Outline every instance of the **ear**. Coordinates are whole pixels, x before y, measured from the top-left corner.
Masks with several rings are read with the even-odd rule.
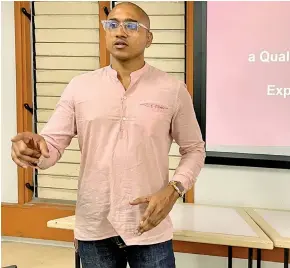
[[[153,36],[152,32],[148,32],[147,35],[147,39],[146,48],[150,47],[150,45],[151,45],[153,40]]]

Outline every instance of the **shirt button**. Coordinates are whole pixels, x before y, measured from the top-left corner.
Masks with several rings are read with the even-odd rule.
[[[125,121],[128,119],[125,117],[121,118]]]
[[[126,100],[128,98],[125,96],[121,99]]]

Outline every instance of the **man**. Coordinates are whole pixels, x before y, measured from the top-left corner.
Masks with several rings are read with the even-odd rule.
[[[21,133],[12,139],[12,158],[20,166],[25,167],[30,166],[42,169],[49,168],[57,162],[73,137],[77,134],[81,151],[81,159],[76,210],[75,236],[77,248],[84,268],[101,267],[101,268],[126,267],[127,261],[132,268],[153,267],[167,268],[176,267],[172,245],[173,227],[168,215],[177,199],[192,187],[204,163],[204,144],[194,112],[191,98],[184,83],[153,67],[144,62],[144,50],[150,46],[153,38],[148,15],[136,5],[129,3],[120,3],[110,13],[107,20],[102,22],[106,35],[107,48],[112,56],[112,65],[107,67],[75,77],[64,91],[54,113],[40,135],[29,133]],[[182,157],[173,177],[168,180],[168,154],[173,139],[179,144]]]

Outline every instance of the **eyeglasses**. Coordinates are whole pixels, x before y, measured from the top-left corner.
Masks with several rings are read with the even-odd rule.
[[[141,23],[132,21],[119,22],[114,20],[101,20],[102,24],[105,30],[112,31],[116,30],[117,29],[121,26],[122,26],[125,32],[130,33],[138,32],[139,28],[141,27],[147,30],[149,30],[146,26]]]

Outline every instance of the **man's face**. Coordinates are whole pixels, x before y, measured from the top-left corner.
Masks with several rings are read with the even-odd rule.
[[[130,22],[137,22],[149,27],[148,22],[140,12],[133,7],[129,5],[118,5],[109,15],[107,19],[116,22],[114,26],[118,25],[118,26],[113,29],[106,29],[106,45],[108,50],[114,58],[124,61],[130,60],[138,57],[143,54],[146,47],[149,47],[152,41],[152,34],[146,29],[142,27],[138,27],[137,31],[126,28],[124,25],[119,25],[117,23]]]

